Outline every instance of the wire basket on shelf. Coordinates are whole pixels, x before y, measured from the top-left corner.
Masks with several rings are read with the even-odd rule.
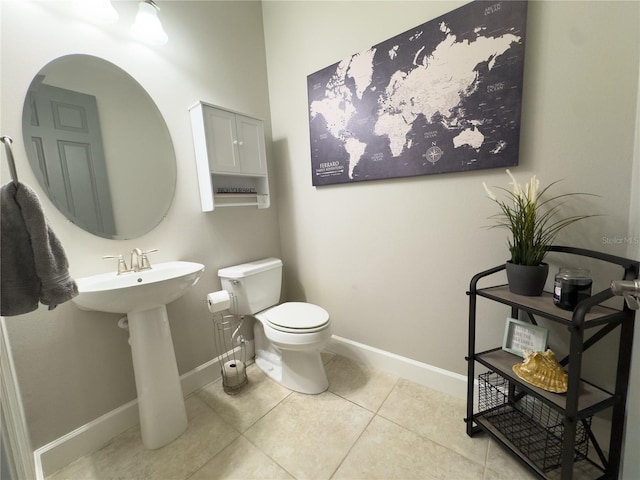
[[[561,414],[538,399],[515,388],[511,401],[509,401],[509,380],[496,373],[489,371],[478,376],[479,387],[478,408],[481,415],[487,420],[515,446],[543,471],[548,472],[561,466],[564,435],[564,427]],[[591,416],[576,423],[576,431],[574,461],[585,460],[588,452],[588,431],[591,425]]]

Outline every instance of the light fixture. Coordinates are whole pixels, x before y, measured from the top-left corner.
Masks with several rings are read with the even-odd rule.
[[[118,13],[112,4],[110,0],[77,0],[76,3],[77,9],[81,16],[90,21],[100,23],[113,23],[117,21],[119,17]]]
[[[156,12],[160,9],[152,0],[142,0],[138,6],[138,12],[134,23],[131,28],[132,35],[141,41],[153,45],[163,45],[168,41],[168,37],[164,30]]]

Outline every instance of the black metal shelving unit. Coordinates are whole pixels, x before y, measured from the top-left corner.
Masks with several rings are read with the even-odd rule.
[[[545,292],[541,297],[529,297],[510,293],[507,284],[478,289],[478,281],[505,269],[504,264],[479,273],[472,278],[468,292],[469,302],[468,377],[466,431],[472,437],[482,430],[512,452],[515,457],[541,478],[571,480],[578,477],[578,472],[590,471],[596,475],[590,478],[617,479],[619,474],[627,393],[629,380],[635,312],[624,305],[622,311],[601,305],[614,295],[609,288],[581,301],[573,312],[563,310],[553,305],[553,294]],[[535,325],[537,316],[567,326],[569,338],[569,354],[559,362],[568,370],[568,391],[564,394],[551,393],[522,381],[512,370],[513,365],[521,362],[522,358],[497,348],[480,352],[476,352],[477,300],[479,296],[511,307],[511,318],[518,318],[521,311]],[[620,332],[615,387],[612,393],[581,378],[583,352],[619,328]],[[550,251],[587,257],[618,265],[624,270],[622,280],[639,279],[640,262],[599,252],[571,247],[553,246]],[[591,431],[592,415],[611,408],[611,427],[607,454]],[[478,408],[474,407],[476,383],[476,363],[489,370],[477,376]],[[596,329],[593,334],[585,341],[585,330]],[[586,455],[590,444],[597,457]]]

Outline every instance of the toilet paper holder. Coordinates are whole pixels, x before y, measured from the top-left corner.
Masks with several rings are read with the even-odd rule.
[[[219,291],[208,293],[205,301],[207,304],[210,311],[215,314],[224,312],[225,310],[237,311],[237,299],[234,294],[225,290],[221,290]]]
[[[216,347],[219,357],[223,389],[228,394],[235,394],[248,383],[248,379],[246,369],[246,340],[240,331],[245,317],[232,314],[217,313],[213,315],[213,321],[215,329],[214,334]]]

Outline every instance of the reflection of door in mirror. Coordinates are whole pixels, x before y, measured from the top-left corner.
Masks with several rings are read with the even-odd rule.
[[[118,240],[136,238],[150,231],[162,221],[170,206],[175,192],[177,168],[173,145],[165,122],[153,100],[136,80],[118,66],[99,58],[86,55],[67,55],[53,60],[44,66],[35,76],[28,89],[23,110],[23,140],[29,163],[43,191],[66,217],[83,230],[101,237]],[[65,96],[55,101],[65,107],[58,110],[58,116],[39,99],[42,90],[53,87],[86,95],[91,98],[92,109],[97,110],[94,122],[89,114]],[[79,127],[84,121],[92,132],[92,122],[98,126],[101,147],[80,135]],[[73,127],[62,130],[48,136],[41,116],[47,116],[52,125],[57,117]],[[38,142],[41,137],[50,140],[51,148],[37,152]],[[86,200],[78,200],[78,195],[86,196]],[[98,215],[91,217],[89,213],[97,211]],[[62,172],[68,173],[68,178],[63,178]],[[67,198],[74,200],[70,207]],[[54,188],[53,180],[60,182]],[[59,138],[68,143],[58,143]]]
[[[46,188],[49,197],[60,211],[70,220],[82,228],[107,236],[115,235],[115,226],[96,100],[94,96],[52,86],[42,83],[29,91],[30,121],[25,123],[25,137],[31,139],[32,154],[38,161],[40,168],[35,174],[42,176],[38,180]]]

